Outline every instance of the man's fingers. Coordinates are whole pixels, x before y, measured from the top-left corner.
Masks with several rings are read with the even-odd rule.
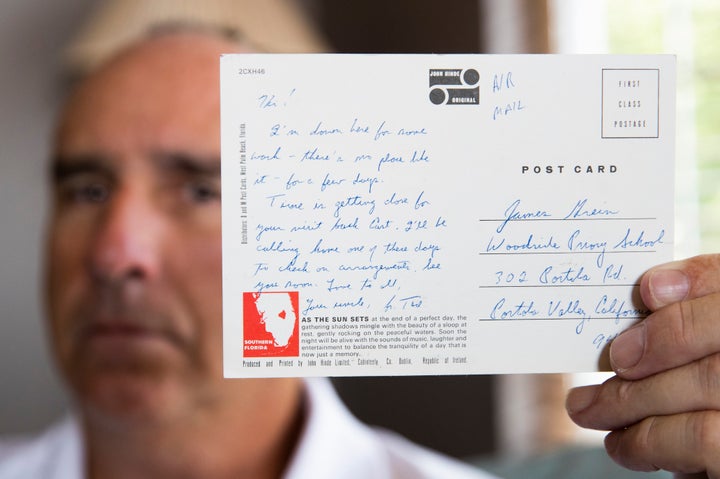
[[[661,469],[686,474],[695,474],[705,472],[710,479],[720,479],[720,411],[703,411],[671,416],[656,416],[650,417],[624,430],[613,431],[606,437],[605,444],[608,454],[619,464],[629,469],[641,471],[650,471]]]
[[[650,270],[641,278],[640,291],[644,302],[654,313],[640,323],[621,334],[612,343],[610,349],[610,359],[613,369],[621,376],[628,379],[638,379],[660,371],[676,367],[720,350],[720,330],[717,326],[720,320],[720,255],[703,255],[680,261],[664,264]]]
[[[703,255],[679,261],[663,264],[651,269],[642,276],[640,286],[640,291],[644,304],[654,311],[672,303],[684,300],[697,298],[712,293],[720,292],[720,255]]]
[[[637,379],[680,366],[714,353],[720,351],[720,293],[715,292],[693,299],[671,304],[653,313],[641,322],[625,331],[614,340],[610,348],[610,363],[619,376],[628,379]]]
[[[570,391],[566,404],[570,416],[579,426],[601,430],[616,430],[630,426],[650,416],[668,416],[693,411],[720,410],[720,354],[715,354],[686,365],[641,380],[629,381],[615,376],[601,385],[578,388]]]
[[[720,255],[706,255],[659,266],[648,271],[641,280],[640,290],[644,303],[653,313],[643,321],[618,336],[610,346],[610,361],[618,376],[602,385],[572,390],[568,397],[567,408],[574,421],[585,427],[614,430],[606,439],[607,452],[620,464],[631,469],[649,471],[660,468],[679,473],[678,477],[706,477],[720,479]]]
[[[600,385],[573,389],[568,396],[567,405],[568,413],[575,422],[584,427],[613,431],[606,439],[606,447],[610,456],[621,465],[630,469],[644,471],[663,469],[692,476],[678,476],[686,479],[698,477],[720,478],[720,352],[674,369],[639,380],[628,381],[617,376]]]

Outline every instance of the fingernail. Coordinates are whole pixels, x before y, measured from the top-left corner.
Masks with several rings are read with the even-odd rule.
[[[652,273],[649,279],[649,287],[651,293],[660,304],[668,304],[683,300],[688,294],[690,287],[690,283],[686,274],[682,270],[665,269],[661,269]]]
[[[573,415],[586,409],[594,402],[599,390],[599,386],[586,386],[584,387],[578,387],[571,390],[568,394],[565,405],[568,414]]]
[[[644,352],[645,344],[646,329],[643,322],[627,330],[621,334],[611,343],[610,350],[610,361],[612,366],[615,371],[622,372],[635,366],[640,360]]]

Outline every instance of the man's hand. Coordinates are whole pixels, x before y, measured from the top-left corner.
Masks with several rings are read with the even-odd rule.
[[[715,479],[720,479],[720,255],[708,255],[662,265],[652,269],[643,276],[640,287],[643,300],[653,313],[643,321],[622,333],[610,346],[610,362],[617,375],[601,385],[576,388],[569,393],[566,406],[571,417],[578,425],[589,428],[613,431],[604,439],[607,452],[615,461],[629,469],[647,471],[661,469]]]

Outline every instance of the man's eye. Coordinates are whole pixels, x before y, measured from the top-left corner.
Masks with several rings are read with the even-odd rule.
[[[61,196],[64,201],[72,203],[100,203],[104,202],[108,199],[110,192],[109,187],[101,183],[93,182],[72,182],[61,187]]]
[[[218,187],[208,182],[190,182],[185,187],[185,193],[190,201],[197,203],[206,203],[216,201],[220,199],[220,191]]]

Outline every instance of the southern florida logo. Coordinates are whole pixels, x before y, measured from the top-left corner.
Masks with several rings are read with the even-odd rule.
[[[291,292],[249,292],[243,293],[243,357],[297,357],[299,353],[299,331],[298,322],[299,300],[297,291]]]

